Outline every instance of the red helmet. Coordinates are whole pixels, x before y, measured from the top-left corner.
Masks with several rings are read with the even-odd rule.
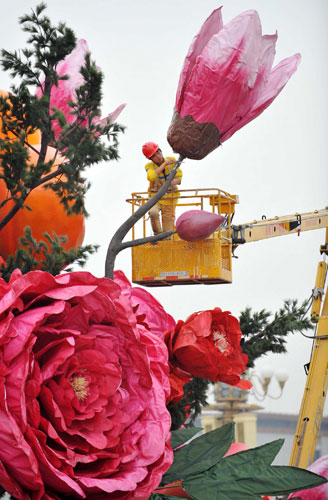
[[[159,147],[159,145],[153,142],[146,142],[142,147],[142,151],[145,156],[149,159],[150,158],[158,151]]]

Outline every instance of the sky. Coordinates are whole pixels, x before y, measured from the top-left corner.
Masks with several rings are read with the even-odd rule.
[[[173,110],[178,79],[189,45],[203,22],[214,9],[222,5],[223,21],[227,22],[244,10],[256,9],[261,17],[263,35],[278,31],[275,64],[298,51],[303,59],[297,71],[280,95],[262,115],[239,131],[219,148],[201,161],[186,160],[183,164],[183,188],[219,188],[239,196],[234,223],[238,224],[258,219],[321,209],[327,205],[328,184],[326,143],[328,98],[326,90],[328,78],[327,57],[328,36],[327,32],[328,4],[325,0],[274,0],[230,0],[222,4],[212,0],[93,0],[48,0],[48,14],[54,22],[65,21],[75,32],[78,38],[86,39],[93,57],[104,73],[103,116],[122,103],[128,103],[118,120],[127,129],[120,139],[120,161],[91,167],[87,175],[92,185],[86,200],[89,217],[86,222],[86,243],[100,244],[99,252],[90,258],[86,269],[97,276],[103,276],[106,251],[113,233],[130,214],[131,206],[124,201],[133,193],[147,190],[141,146],[145,141],[154,141],[160,144],[165,155],[172,154],[166,136]],[[296,299],[300,302],[310,297],[314,284],[320,245],[324,243],[324,230],[319,230],[247,244],[237,249],[238,259],[233,260],[233,283],[228,285],[156,288],[150,290],[176,320],[185,319],[193,312],[219,306],[237,316],[248,306],[257,311],[264,309],[274,312],[282,306],[285,299]],[[266,411],[298,414],[306,379],[303,366],[309,362],[312,342],[298,333],[289,337],[287,355],[266,355],[256,363],[257,370],[267,364],[288,370],[289,378],[282,397],[277,400],[266,399],[261,404]],[[12,0],[6,5],[5,18],[0,33],[0,47],[10,50],[24,48],[26,37],[18,25],[17,18],[37,5],[31,1]],[[131,280],[131,251],[126,249],[117,258],[116,264]],[[9,89],[11,83],[8,75],[1,70],[0,88]],[[273,383],[270,391],[275,397],[279,387]]]

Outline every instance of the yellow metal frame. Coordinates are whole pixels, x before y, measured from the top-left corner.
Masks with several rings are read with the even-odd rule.
[[[223,229],[219,229],[205,240],[194,242],[188,242],[181,240],[175,233],[172,240],[166,240],[152,244],[148,244],[132,247],[132,282],[146,286],[169,286],[181,284],[205,284],[232,283],[232,248],[231,223],[238,197],[219,189],[209,188],[200,189],[180,190],[176,199],[177,213],[180,207],[209,211],[226,216],[226,221]],[[134,193],[127,201],[132,204],[132,213],[149,200],[147,192]],[[132,239],[148,236],[150,225],[147,220],[145,215],[139,228],[132,227]]]

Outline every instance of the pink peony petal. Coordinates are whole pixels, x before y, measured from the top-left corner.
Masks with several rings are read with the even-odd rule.
[[[122,288],[122,294],[130,300],[133,308],[135,309],[135,313],[139,322],[144,323],[149,331],[162,339],[165,331],[173,329],[175,325],[175,321],[172,316],[167,313],[159,302],[148,292],[142,288],[138,287],[132,287],[131,284],[122,271],[115,271],[114,276],[114,280]]]

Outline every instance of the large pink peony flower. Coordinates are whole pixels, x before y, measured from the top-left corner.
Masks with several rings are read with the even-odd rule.
[[[201,159],[231,136],[239,129],[255,118],[272,103],[296,70],[301,58],[299,53],[283,60],[272,69],[277,35],[262,35],[261,22],[257,12],[251,9],[239,15],[227,24],[223,25],[221,8],[214,10],[202,26],[200,31],[193,41],[188,53],[181,73],[176,96],[175,111],[168,134],[168,140],[174,151],[190,158]]]
[[[120,499],[147,496],[158,486],[162,475],[171,465],[172,453],[169,443],[171,418],[164,405],[169,392],[167,350],[161,339],[144,328],[139,328],[129,300],[120,294],[120,287],[107,278],[99,279],[86,272],[69,273],[56,277],[41,271],[34,271],[24,275],[17,269],[8,284],[0,280],[0,485],[18,499],[46,500],[72,498],[87,498],[91,500]]]
[[[71,114],[72,109],[69,105],[70,101],[76,101],[75,90],[85,83],[83,77],[80,71],[81,67],[85,65],[85,57],[89,50],[86,40],[81,39],[77,43],[76,48],[62,61],[58,65],[56,69],[59,76],[69,75],[67,80],[59,80],[57,87],[53,86],[51,90],[50,101],[50,107],[55,107],[63,112],[68,123],[74,122],[76,118],[75,115]],[[97,124],[106,125],[108,119],[113,123],[117,118],[126,105],[127,104],[120,104],[113,112],[108,114],[108,117],[101,119],[98,117],[94,119],[94,123]],[[57,120],[53,120],[53,129],[57,139],[61,131],[61,128]],[[42,90],[38,89],[36,94],[39,99],[42,95]]]

